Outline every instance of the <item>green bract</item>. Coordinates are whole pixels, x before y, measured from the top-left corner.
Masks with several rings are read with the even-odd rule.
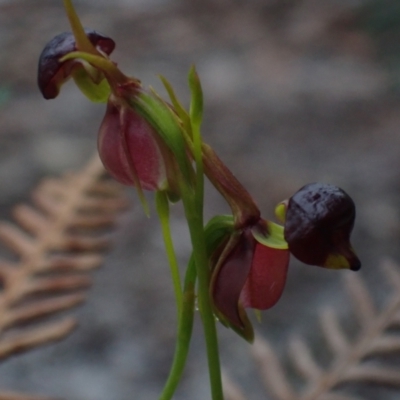
[[[182,175],[189,186],[193,185],[193,170],[187,153],[184,139],[178,119],[169,106],[158,98],[151,94],[141,91],[134,97],[126,99],[132,107],[148,121],[156,130],[164,142],[174,155]]]

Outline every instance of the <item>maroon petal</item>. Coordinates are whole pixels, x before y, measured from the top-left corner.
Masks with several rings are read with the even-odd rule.
[[[42,94],[45,99],[50,99],[54,98],[58,95],[60,86],[70,77],[73,66],[76,62],[72,61],[67,61],[63,63],[59,62],[61,58],[69,53],[77,50],[74,35],[70,32],[64,32],[53,38],[45,47],[40,55],[38,69],[38,85]],[[91,42],[98,50],[107,55],[111,54],[115,47],[115,43],[112,39],[92,30],[85,30],[88,37]]]
[[[274,306],[281,297],[286,281],[288,267],[290,254],[288,250],[277,249],[268,247],[261,244],[257,243],[250,272],[247,279],[241,295],[241,300],[244,307],[249,307],[261,310],[265,310]]]
[[[120,182],[127,185],[134,185],[133,173],[137,176],[143,189],[152,191],[163,189],[166,184],[166,174],[164,161],[156,139],[157,134],[144,118],[137,114],[133,109],[118,107],[113,103],[109,101],[104,119],[100,128],[98,142],[99,155],[105,167],[114,178]],[[126,140],[126,145],[122,142]]]
[[[239,305],[240,295],[244,286],[251,268],[256,243],[249,229],[245,230],[238,239],[238,243],[222,262],[215,272],[217,276],[213,276],[212,288],[211,292],[214,305],[227,321],[239,330],[245,329],[245,325],[240,314]]]

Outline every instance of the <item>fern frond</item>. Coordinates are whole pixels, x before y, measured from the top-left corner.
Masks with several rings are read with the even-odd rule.
[[[322,369],[317,363],[314,357],[311,352],[311,350],[302,338],[298,337],[292,337],[289,346],[290,354],[293,360],[294,365],[301,375],[307,380],[312,381],[316,381],[320,378],[323,373]]]
[[[244,395],[240,389],[230,378],[228,374],[224,371],[222,371],[222,380],[224,391],[225,397],[229,398],[231,400],[246,400]]]
[[[264,386],[270,390],[275,398],[279,400],[292,400],[295,394],[293,389],[290,384],[283,367],[278,356],[269,343],[269,342],[257,335],[253,345],[251,348],[251,353],[259,367],[260,375],[262,379]]]
[[[74,329],[76,322],[73,317],[54,318],[60,313],[85,302],[85,291],[91,284],[89,272],[99,266],[102,260],[102,251],[110,245],[110,239],[106,236],[107,230],[115,223],[118,213],[128,205],[122,194],[120,186],[105,178],[105,173],[97,154],[81,172],[66,175],[59,179],[45,179],[34,192],[32,205],[18,205],[13,212],[16,223],[0,222],[0,242],[16,255],[16,261],[0,260],[0,360],[44,344],[62,339]],[[0,399],[28,399],[29,397],[2,393]]]
[[[352,394],[346,392],[342,387],[339,391],[338,386],[343,383],[371,383],[386,386],[400,387],[400,369],[387,366],[382,362],[371,361],[365,362],[366,358],[400,351],[400,336],[393,333],[388,334],[387,329],[400,326],[400,274],[399,267],[392,262],[387,261],[382,263],[381,267],[387,279],[394,289],[392,294],[382,311],[377,311],[372,297],[367,287],[359,274],[351,274],[345,275],[345,285],[354,306],[354,312],[359,322],[360,328],[358,335],[355,339],[348,338],[337,315],[333,309],[327,308],[320,313],[319,320],[325,340],[334,355],[333,361],[328,368],[324,368],[318,364],[311,347],[300,337],[293,337],[289,344],[289,350],[293,365],[307,383],[301,392],[293,389],[288,376],[269,342],[265,338],[257,337],[251,349],[251,355],[258,365],[261,378],[267,391],[274,400],[361,400]],[[227,396],[228,400],[232,398]]]

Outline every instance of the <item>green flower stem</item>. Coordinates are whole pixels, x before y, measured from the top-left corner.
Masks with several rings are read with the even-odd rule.
[[[203,219],[202,214],[196,213],[196,209],[193,210],[193,202],[188,202],[186,196],[183,196],[185,211],[189,227],[194,257],[198,279],[198,290],[199,308],[201,312],[207,350],[208,365],[211,388],[212,400],[223,400],[223,397],[218,342],[215,321],[209,293],[210,275],[208,265],[208,259],[206,251],[205,238],[203,227]]]
[[[174,358],[170,372],[162,393],[159,398],[159,400],[170,400],[173,396],[182,376],[183,371],[185,366],[192,334],[194,315],[195,287],[196,277],[196,266],[193,257],[192,257],[189,262],[185,278],[183,297],[182,310],[179,317],[177,341]]]
[[[200,81],[194,66],[190,70],[188,78],[191,94],[190,111],[189,113],[190,129],[193,140],[193,154],[196,166],[196,182],[195,197],[196,207],[200,214],[203,215],[204,189],[204,168],[202,156],[202,139],[200,129],[203,111],[203,95]]]
[[[195,201],[196,209],[201,211],[201,216],[203,216],[204,190],[204,172],[202,156],[202,144],[200,131],[200,127],[196,124],[192,124],[193,139],[194,145],[194,155],[196,166],[196,182]],[[203,217],[201,218],[203,221]]]
[[[212,400],[223,400],[223,395],[218,343],[215,319],[213,311],[209,292],[210,280],[209,260],[204,229],[203,211],[204,193],[204,173],[202,151],[202,141],[200,127],[202,118],[203,100],[201,85],[194,67],[192,67],[189,73],[189,84],[191,91],[190,120],[190,124],[193,140],[193,151],[196,167],[196,183],[194,192],[191,190],[183,190],[182,195],[182,199],[189,228],[193,250],[193,257],[195,262],[198,280],[198,293],[199,309],[201,314],[205,337],[207,353]]]
[[[171,235],[170,227],[169,208],[169,204],[166,192],[162,191],[158,191],[156,194],[156,206],[160,221],[161,225],[164,242],[171,273],[175,295],[177,306],[178,316],[180,316],[182,312],[183,296],[178,264],[175,252]]]

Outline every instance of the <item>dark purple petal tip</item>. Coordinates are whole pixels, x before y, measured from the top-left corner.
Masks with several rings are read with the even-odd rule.
[[[45,99],[50,99],[54,98],[58,95],[60,86],[68,79],[71,73],[73,62],[60,63],[59,59],[71,52],[77,50],[74,35],[70,32],[64,32],[53,38],[45,47],[40,55],[38,69],[38,85],[42,94]],[[93,30],[85,30],[86,34],[93,45],[101,52],[110,55],[115,47],[115,43],[112,39]]]

